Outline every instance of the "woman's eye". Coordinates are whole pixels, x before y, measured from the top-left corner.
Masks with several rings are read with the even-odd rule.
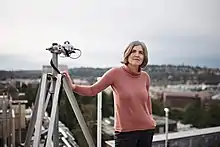
[[[139,51],[139,54],[143,54],[143,52],[141,51]]]

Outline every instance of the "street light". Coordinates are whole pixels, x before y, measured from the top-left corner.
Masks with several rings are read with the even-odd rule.
[[[168,125],[169,127],[168,122],[168,115],[169,109],[168,108],[164,108],[165,114],[165,124],[166,124],[165,128],[166,136],[165,143],[165,147],[169,146],[168,145]]]

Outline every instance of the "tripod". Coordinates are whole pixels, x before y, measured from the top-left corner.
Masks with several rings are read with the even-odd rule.
[[[85,137],[89,147],[95,147],[95,146],[90,133],[84,119],[77,102],[70,85],[65,76],[63,76],[57,68],[58,66],[58,54],[62,54],[66,57],[73,58],[70,56],[72,53],[76,53],[76,51],[80,51],[81,56],[81,51],[75,48],[67,41],[62,45],[58,45],[57,43],[53,43],[51,47],[45,50],[49,50],[52,54],[51,67],[52,65],[52,73],[48,73],[42,74],[41,81],[37,93],[35,101],[33,113],[28,129],[24,145],[26,147],[30,147],[32,142],[32,147],[40,147],[40,141],[42,134],[46,135],[46,140],[43,146],[50,147],[58,147],[59,145],[58,123],[59,119],[58,108],[58,104],[60,92],[63,88],[65,92],[73,110],[79,123]],[[42,132],[42,121],[48,105],[50,98],[52,98],[52,106],[50,118],[49,127],[47,131]],[[49,90],[47,89],[49,86]]]

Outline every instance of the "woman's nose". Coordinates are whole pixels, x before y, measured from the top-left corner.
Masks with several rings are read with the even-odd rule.
[[[140,54],[141,53],[136,52],[134,55],[138,57]]]

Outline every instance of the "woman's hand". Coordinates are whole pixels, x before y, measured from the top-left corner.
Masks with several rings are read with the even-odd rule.
[[[156,127],[156,125],[157,125],[155,120],[154,119],[152,115],[151,117],[152,122],[153,120],[154,127]]]
[[[72,80],[68,72],[69,71],[64,71],[63,74],[64,75],[66,76],[68,81],[71,81],[72,84]]]
[[[69,71],[65,71],[64,70],[63,75],[67,77],[68,82],[71,86],[74,90],[75,89],[75,85],[68,72]]]

